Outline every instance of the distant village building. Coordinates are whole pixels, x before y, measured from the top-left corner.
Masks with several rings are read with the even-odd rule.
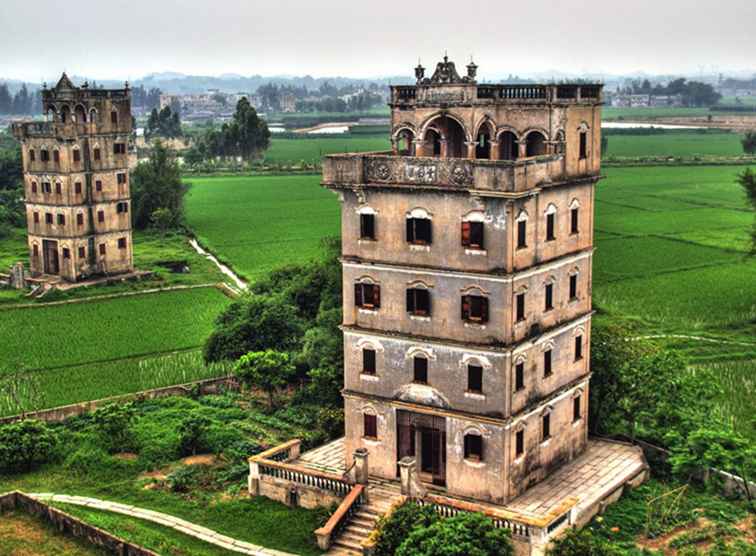
[[[219,90],[211,90],[204,93],[186,94],[160,94],[160,109],[167,107],[180,107],[182,119],[189,120],[194,120],[210,118],[230,118],[235,111],[236,105],[241,98],[246,97],[253,106],[257,107],[259,100],[256,96],[243,93],[226,93]]]
[[[294,94],[290,93],[283,93],[280,97],[280,106],[281,112],[288,113],[292,113],[296,111],[296,98]]]
[[[511,532],[519,555],[542,555],[550,539],[571,525],[583,525],[626,486],[645,480],[647,467],[639,448],[588,438],[591,333],[594,188],[600,177],[602,85],[596,84],[477,84],[474,62],[462,77],[446,56],[429,78],[418,65],[415,86],[391,86],[391,152],[331,155],[324,160],[323,185],[337,193],[341,202],[343,301],[345,438],[301,455],[297,440],[251,458],[249,492],[308,507],[342,501],[329,526],[315,531],[321,547],[358,552],[366,547],[365,524],[405,496],[450,515],[466,511],[480,511]]]
[[[609,102],[612,107],[679,107],[683,106],[683,100],[681,95],[661,95],[639,94],[615,93],[610,95]]]
[[[47,122],[20,122],[13,125],[13,134],[22,144],[24,181],[31,274],[36,277],[42,275],[58,276],[72,283],[92,275],[125,273],[133,270],[132,232],[129,175],[129,142],[132,126],[129,88],[111,90],[74,86],[64,72],[56,87],[42,91],[44,111],[47,115]]]

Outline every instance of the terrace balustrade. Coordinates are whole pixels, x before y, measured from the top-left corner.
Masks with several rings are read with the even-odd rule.
[[[392,88],[392,105],[420,105],[426,103],[430,104],[452,100],[474,102],[479,101],[501,103],[542,103],[547,102],[562,103],[601,102],[601,86],[596,84],[578,85],[541,85],[519,84],[507,85],[495,84],[465,84],[446,86],[442,85],[398,86]]]

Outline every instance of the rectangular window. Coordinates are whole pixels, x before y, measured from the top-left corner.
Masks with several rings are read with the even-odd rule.
[[[65,225],[65,215],[61,214],[58,214],[57,217],[57,224],[63,226],[61,225]]]
[[[419,245],[430,245],[432,241],[431,220],[424,218],[408,218],[406,221],[406,239],[408,243]]]
[[[579,361],[583,358],[583,354],[582,349],[583,348],[582,341],[582,336],[576,336],[575,339],[575,361]]]
[[[363,425],[364,429],[363,436],[367,438],[377,439],[377,415],[364,414],[364,423]]]
[[[76,215],[76,222],[78,227],[79,227],[83,226],[84,222],[84,215],[81,213],[80,213]]]
[[[121,249],[126,249],[127,245],[126,238],[119,238],[118,241],[118,248]]]
[[[544,377],[550,377],[553,371],[552,364],[552,350],[548,350],[544,352]]]
[[[38,257],[39,253],[38,245],[34,244],[33,247],[33,257]]]
[[[73,161],[76,162],[80,162],[81,158],[79,149],[74,149],[73,154]]]
[[[571,234],[575,234],[579,233],[579,208],[576,207],[571,209]]]
[[[576,396],[573,400],[573,422],[580,420],[581,416],[581,396]]]
[[[575,274],[570,276],[569,281],[569,295],[571,301],[577,299],[577,278],[579,277]]]
[[[516,322],[525,321],[525,292],[516,295]]]
[[[488,315],[489,311],[488,304],[488,299],[481,296],[468,295],[462,296],[461,311],[462,320],[480,323],[484,323],[488,321]]]
[[[515,369],[515,391],[519,391],[525,388],[524,381],[524,377],[525,363],[521,361],[516,364]]]
[[[113,148],[113,153],[117,155],[126,153],[126,145],[123,143],[114,143]]]
[[[54,150],[53,153],[53,160],[56,164],[60,162],[60,154],[58,150]]]
[[[100,244],[99,245],[99,254],[101,255],[105,255],[106,253],[106,244],[102,243]]]
[[[48,182],[44,182],[43,181],[42,186],[43,193],[48,193],[48,194],[52,192],[51,184]]]
[[[375,350],[371,349],[363,349],[362,352],[363,365],[362,369],[362,373],[372,375],[376,375],[376,354]]]
[[[428,380],[428,362],[427,358],[419,356],[413,357],[413,382],[423,384],[427,384]]]
[[[517,247],[518,249],[527,247],[527,222],[524,220],[518,222],[517,229],[518,230],[517,235]]]
[[[553,284],[547,284],[545,287],[545,311],[549,311],[553,309]]]
[[[99,223],[104,223],[105,219],[105,215],[104,210],[99,210],[97,214],[97,218]]]
[[[34,212],[33,215],[33,220],[35,224],[38,224],[39,222],[39,212]]]
[[[31,185],[31,190],[32,194],[36,194],[37,192],[37,184],[36,182],[32,182]]]
[[[483,369],[481,366],[475,365],[468,365],[468,384],[467,391],[477,393],[482,393],[483,389],[482,387]]]
[[[45,223],[48,224],[52,224],[53,222],[53,215],[50,213],[46,213],[45,216]]]
[[[48,162],[49,160],[49,151],[45,150],[41,150],[41,161],[44,162]]]
[[[118,173],[117,176],[117,183],[118,185],[122,185],[126,183],[126,174],[124,173]]]
[[[34,162],[36,160],[36,156],[34,148],[29,151],[30,161]]]
[[[95,161],[100,161],[101,159],[101,149],[99,148],[95,148],[93,152],[93,157]]]
[[[550,414],[547,414],[542,417],[542,441],[547,441],[550,437]]]
[[[462,245],[474,249],[484,249],[484,226],[482,222],[462,222],[461,231]]]
[[[62,193],[62,186],[60,183],[56,183],[55,186],[55,194],[57,195],[61,195]]]
[[[581,132],[580,135],[579,155],[580,159],[587,159],[587,132]]]
[[[516,457],[522,456],[524,452],[524,429],[522,429],[516,432]]]
[[[546,240],[551,241],[556,239],[555,234],[555,214],[547,214],[546,231]]]
[[[465,459],[476,461],[483,461],[483,440],[481,436],[477,434],[467,434],[464,438],[464,455]]]
[[[117,124],[118,122],[118,114],[116,111],[112,111],[111,114],[111,123],[113,124]]]
[[[81,259],[85,258],[86,254],[86,252],[85,247],[79,247],[78,250],[78,255],[80,259]]]
[[[128,213],[128,202],[118,202],[116,206],[118,215],[119,214],[124,213]]]
[[[431,309],[430,293],[427,289],[417,288],[411,288],[406,290],[406,310],[411,314],[417,316],[426,316],[430,315]]]
[[[358,307],[372,309],[380,307],[380,286],[371,284],[359,283],[355,285],[355,305]]]
[[[75,194],[80,195],[82,191],[82,186],[81,182],[76,182],[75,185]]]
[[[64,248],[63,247],[62,252],[63,259],[70,259],[70,251],[68,248]]]
[[[102,190],[102,181],[100,180],[96,180],[95,183],[95,188],[97,192],[101,192]]]
[[[374,214],[360,214],[360,239],[375,240],[375,219]]]

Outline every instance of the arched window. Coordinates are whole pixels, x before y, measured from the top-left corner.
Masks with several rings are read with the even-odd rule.
[[[548,407],[541,415],[541,441],[544,442],[551,438],[551,417],[552,409]]]
[[[475,138],[475,144],[476,150],[475,155],[476,159],[491,159],[491,143],[493,135],[492,126],[488,120],[481,125]]]
[[[85,108],[81,105],[77,105],[74,110],[75,120],[78,123],[84,123],[87,121],[86,116],[86,112]]]
[[[577,199],[573,199],[570,205],[570,234],[579,234],[579,203]]]
[[[60,119],[61,123],[68,123],[70,119],[70,109],[68,105],[64,105],[61,109],[60,114]]]
[[[514,391],[517,392],[523,390],[525,387],[525,372],[526,358],[524,355],[520,355],[515,359],[514,366]]]
[[[519,213],[516,220],[517,224],[517,248],[522,249],[527,247],[527,226],[528,216],[527,212],[523,208]]]
[[[546,139],[543,134],[537,131],[531,131],[526,138],[526,156],[531,157],[546,154]]]
[[[400,130],[395,139],[397,153],[402,156],[414,156],[415,154],[414,133],[409,129],[405,128]]]
[[[355,298],[354,303],[356,307],[373,310],[380,308],[380,286],[370,278],[363,278],[355,284]]]
[[[430,213],[424,209],[420,208],[416,208],[407,213],[406,222],[406,239],[407,243],[415,245],[430,245],[432,242],[432,222]]]
[[[431,148],[426,150],[426,154],[429,154],[434,157],[440,157],[442,152],[441,134],[435,129],[432,128],[427,130],[425,136],[425,140],[426,144]]]
[[[376,240],[375,223],[375,217],[376,211],[372,208],[368,206],[364,206],[359,209],[360,225],[360,240]]]
[[[442,114],[435,117],[430,124],[430,128],[426,128],[425,137],[426,141],[432,140],[433,148],[433,156],[439,156],[443,155],[447,158],[466,158],[466,144],[467,134],[463,126],[456,119],[445,114]],[[445,153],[442,151],[440,141],[445,141]],[[436,141],[440,143],[436,147]]]
[[[565,154],[565,136],[564,131],[561,130],[557,132],[555,140],[555,154]]]
[[[499,160],[517,160],[519,153],[519,148],[516,135],[510,131],[504,131],[499,136]]]
[[[588,135],[589,127],[584,121],[578,129],[579,137],[579,158],[582,160],[588,158]]]
[[[472,211],[463,217],[461,225],[461,242],[462,246],[472,249],[481,250],[485,249],[484,225],[485,215],[480,211]]]
[[[557,206],[550,202],[545,212],[546,220],[546,241],[552,241],[556,239],[556,226]]]
[[[419,282],[413,282],[406,290],[406,310],[411,316],[428,317],[431,315],[431,295],[429,287],[425,283]]]
[[[96,123],[98,119],[97,116],[97,112],[95,108],[92,108],[89,113],[89,119],[90,123]]]

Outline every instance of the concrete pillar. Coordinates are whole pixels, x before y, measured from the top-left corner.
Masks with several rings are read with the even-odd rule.
[[[299,458],[301,450],[301,441],[297,439],[297,442],[291,446],[291,447],[289,451],[289,457],[288,461],[291,461],[296,459]]]
[[[448,158],[448,144],[446,139],[442,138],[441,140],[440,138],[440,158]],[[430,156],[434,156],[432,152],[428,155]]]
[[[416,466],[416,459],[408,456],[399,461],[401,490],[401,494],[405,496],[410,496],[412,489],[412,476],[414,475]]]
[[[360,484],[367,485],[368,483],[369,472],[368,465],[368,450],[365,448],[359,448],[354,452],[355,476],[355,483]]]
[[[255,496],[259,495],[259,463],[250,461],[249,466],[250,470],[248,480],[248,491],[251,496]]]
[[[474,142],[465,142],[465,143],[467,147],[467,158],[470,159],[475,159],[476,155],[476,143]]]
[[[391,147],[392,153],[393,155],[397,155],[399,154],[398,149],[398,141],[393,138],[391,140]]]
[[[526,140],[525,138],[521,139],[523,140],[517,141],[518,151],[518,158],[522,158],[526,157],[527,151],[527,145]]]
[[[492,160],[499,160],[499,142],[497,141],[491,141],[490,144],[490,155],[489,159]]]

